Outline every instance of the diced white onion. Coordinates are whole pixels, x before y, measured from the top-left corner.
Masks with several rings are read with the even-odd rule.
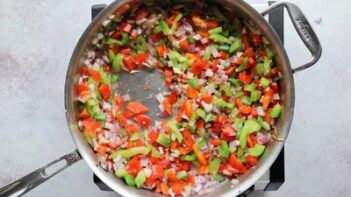
[[[206,112],[211,112],[213,108],[213,104],[212,103],[208,104],[206,102],[202,101],[201,102],[201,106],[203,107]]]
[[[265,114],[265,113],[262,106],[258,106],[257,109],[257,114],[260,116],[264,116]]]
[[[273,96],[273,100],[280,100],[280,97],[278,93],[275,93]]]
[[[202,40],[201,38],[201,43],[204,44],[206,44],[208,42],[208,38],[203,38]]]
[[[102,22],[103,27],[104,26],[105,27],[110,24],[111,20],[109,19],[105,20]]]
[[[155,95],[156,100],[160,103],[162,103],[165,99],[165,98],[162,93],[157,93],[159,94]]]
[[[131,30],[132,26],[128,23],[123,29],[123,31],[128,32]]]
[[[192,37],[196,40],[201,40],[201,36],[198,34],[196,34]]]

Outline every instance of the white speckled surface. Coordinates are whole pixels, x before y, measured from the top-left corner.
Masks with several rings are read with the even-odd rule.
[[[0,187],[73,150],[74,146],[66,125],[63,100],[66,68],[73,49],[81,34],[90,21],[90,5],[98,3],[107,3],[111,0],[70,0],[58,1],[46,0],[24,1],[1,0],[0,5],[0,118],[1,122],[0,135]],[[295,75],[296,91],[296,101],[295,116],[286,146],[286,181],[278,191],[261,193],[256,193],[252,196],[351,196],[351,142],[350,123],[351,113],[350,99],[351,69],[348,59],[351,49],[348,37],[351,33],[350,19],[348,15],[351,3],[345,0],[327,1],[298,0],[297,2],[310,20],[322,43],[324,51],[321,59],[315,67]],[[92,183],[92,173],[85,163],[81,161],[30,192],[26,196],[105,196],[118,196],[111,192],[102,192]],[[290,24],[286,19],[286,47],[293,64],[303,63],[308,57]],[[319,25],[312,21],[322,16],[322,21]]]

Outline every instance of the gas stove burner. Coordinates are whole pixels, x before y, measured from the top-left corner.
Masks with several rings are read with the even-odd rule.
[[[284,156],[284,147],[273,164],[270,168],[254,185],[244,192],[237,197],[248,197],[254,190],[259,191],[273,191],[278,190],[285,180]],[[269,15],[269,22],[275,30],[280,39],[284,43],[284,8],[280,8],[270,14]],[[114,191],[105,184],[94,174],[93,179],[94,183],[98,186],[100,190],[105,191]],[[93,20],[97,14],[107,6],[104,4],[98,4],[92,6],[91,10],[92,18]],[[262,4],[258,5],[254,4],[252,6],[256,8],[268,6]],[[267,3],[270,4],[274,3],[274,0]]]

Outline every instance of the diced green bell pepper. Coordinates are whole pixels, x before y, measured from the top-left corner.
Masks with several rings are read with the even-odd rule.
[[[114,50],[109,49],[108,51],[108,55],[110,62],[113,62],[115,55],[113,51]]]
[[[230,78],[228,79],[230,83],[234,86],[238,86],[240,83],[240,81],[238,79],[234,78]]]
[[[177,122],[175,121],[171,121],[168,123],[170,128],[175,135],[178,142],[181,143],[182,143],[183,139],[183,137],[179,130],[177,126]]]
[[[135,186],[135,179],[132,175],[128,174],[127,173],[124,177],[124,179],[127,185],[130,186]]]
[[[251,105],[251,99],[249,97],[245,96],[243,96],[242,99],[242,103],[246,105]]]
[[[196,88],[199,84],[199,79],[196,77],[192,77],[188,82],[188,83],[192,88]]]
[[[119,178],[126,176],[128,173],[126,169],[122,168],[120,169],[119,169],[115,172],[115,176],[117,176]]]
[[[261,118],[263,117],[258,117],[257,121],[263,129],[268,130],[270,130],[270,125]]]
[[[246,86],[245,86],[244,90],[247,91],[251,92],[255,90],[256,88],[256,83],[252,82],[252,83]]]
[[[141,133],[139,132],[135,132],[137,133],[133,133],[130,137],[129,140],[131,141],[135,141],[141,138]]]
[[[136,155],[140,154],[145,155],[149,153],[150,151],[150,149],[144,146],[139,146],[141,147],[135,147],[127,149],[117,150],[108,157],[111,159],[115,159],[118,155],[122,157],[123,158],[128,159]]]
[[[270,115],[272,118],[278,118],[280,116],[282,109],[281,105],[278,103],[277,104],[276,103],[274,107],[273,107],[271,112]]]
[[[195,112],[196,115],[204,119],[206,115],[206,112],[203,110],[199,108],[199,110],[198,108]]]
[[[240,133],[239,139],[241,148],[245,148],[247,144],[247,138],[249,134],[259,131],[261,127],[258,123],[257,121],[252,119],[253,120],[246,120],[242,129]]]
[[[136,46],[138,50],[145,51],[147,50],[147,44],[145,38],[141,35],[139,35],[135,40]]]
[[[122,68],[122,64],[123,56],[122,54],[119,54],[115,55],[115,56],[112,63],[113,71],[116,72],[120,72]]]
[[[197,159],[196,155],[194,154],[190,154],[192,155],[182,155],[180,158],[180,160],[187,161],[193,161]]]
[[[151,152],[151,157],[158,158],[162,157],[162,154],[155,148],[153,148]]]
[[[159,135],[156,141],[161,145],[166,146],[164,147],[169,147],[170,143],[171,143],[171,139],[170,136],[162,133],[160,134]]]
[[[87,111],[90,117],[94,117],[99,114],[100,114],[101,111],[99,107],[99,103],[96,99],[92,98],[91,98],[87,100],[85,104],[86,106]]]
[[[257,90],[255,90],[251,92],[250,96],[250,100],[251,102],[255,102],[259,100],[261,96],[261,91]]]
[[[213,177],[215,179],[213,180],[220,181],[221,182],[225,180],[227,178],[223,175],[218,173]]]
[[[255,157],[259,156],[264,152],[265,146],[260,144],[257,144],[253,147],[248,149],[248,154],[252,156],[256,156]]]

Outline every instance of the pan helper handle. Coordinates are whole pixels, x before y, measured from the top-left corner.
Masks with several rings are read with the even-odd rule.
[[[322,53],[322,48],[318,38],[305,16],[297,5],[292,2],[288,1],[279,1],[279,2],[272,4],[268,9],[261,13],[264,16],[274,11],[279,8],[284,7],[286,8],[289,14],[289,16],[293,24],[295,29],[305,45],[309,50],[312,56],[310,60],[306,63],[293,69],[294,73],[305,69],[310,67],[316,63],[319,59]]]
[[[45,166],[36,170],[25,176],[7,185],[0,189],[0,196],[20,196],[24,194],[39,185],[44,182],[71,165],[80,160],[81,160],[81,156],[79,154],[77,150],[73,151],[73,152],[63,156],[51,162]]]

